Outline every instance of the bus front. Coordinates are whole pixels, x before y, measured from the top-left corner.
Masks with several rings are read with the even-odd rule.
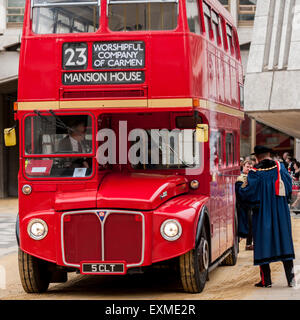
[[[202,257],[195,259],[195,290],[202,291],[206,279],[210,256],[209,223],[204,218],[207,214],[208,188],[209,177],[203,160],[208,154],[207,140],[200,137],[195,127],[201,126],[201,136],[205,136],[206,117],[194,109],[190,91],[185,31],[188,22],[184,18],[184,2],[175,0],[159,1],[82,1],[28,0],[26,5],[23,36],[21,50],[17,117],[20,127],[19,214],[17,228],[20,274],[26,292],[44,292],[52,282],[65,282],[69,271],[77,271],[83,274],[125,274],[129,271],[188,254],[194,249],[193,255]],[[191,266],[181,263],[182,278],[186,276]]]

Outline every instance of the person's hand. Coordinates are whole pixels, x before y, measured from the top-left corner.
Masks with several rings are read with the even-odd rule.
[[[82,167],[89,168],[89,166],[87,162],[88,161],[83,161],[82,165],[84,166]]]

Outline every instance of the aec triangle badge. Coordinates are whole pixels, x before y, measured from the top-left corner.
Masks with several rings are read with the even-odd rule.
[[[105,211],[97,211],[97,215],[98,215],[101,221],[102,223],[105,217],[107,212]]]

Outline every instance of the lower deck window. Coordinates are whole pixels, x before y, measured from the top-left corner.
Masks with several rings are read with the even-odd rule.
[[[144,135],[141,134],[134,144],[139,148],[131,149],[138,151],[130,155],[133,161],[131,161],[133,169],[154,169],[158,170],[167,169],[175,169],[194,168],[198,167],[199,153],[200,152],[199,145],[196,140],[196,130],[188,129],[181,130],[154,129],[150,130],[146,130]]]

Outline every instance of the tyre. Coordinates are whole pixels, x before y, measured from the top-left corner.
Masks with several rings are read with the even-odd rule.
[[[202,230],[200,243],[197,248],[193,249],[180,257],[180,267],[181,281],[185,292],[194,293],[199,293],[203,291],[208,276],[209,258],[209,245],[206,233],[204,227]]]
[[[39,259],[28,254],[19,249],[18,252],[18,256],[19,272],[22,285],[25,292],[30,293],[39,293],[46,292],[48,288],[50,282],[51,274],[48,270],[47,262]]]
[[[227,266],[233,266],[237,263],[237,259],[239,250],[239,238],[237,232],[237,220],[235,217],[235,221],[234,228],[235,228],[234,235],[234,243],[229,255],[223,260],[222,265]]]

